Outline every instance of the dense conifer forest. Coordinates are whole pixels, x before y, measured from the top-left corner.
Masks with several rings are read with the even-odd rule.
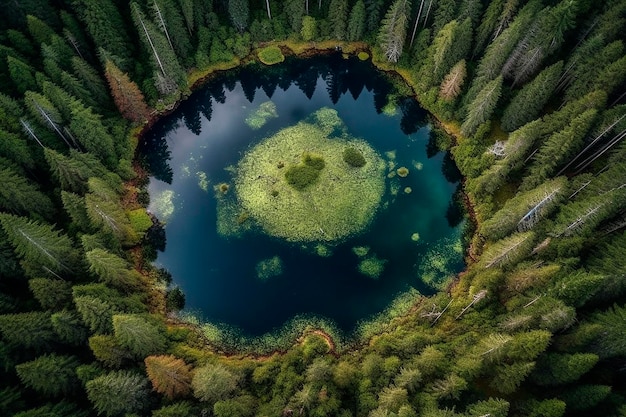
[[[350,416],[493,417],[626,416],[626,1],[556,0],[264,0],[1,0],[0,47],[0,415],[21,417],[154,416]],[[367,52],[378,68],[399,74],[420,104],[435,116],[432,142],[451,153],[464,178],[464,190],[475,225],[467,255],[469,266],[446,290],[431,297],[416,297],[408,314],[390,318],[350,346],[340,346],[321,330],[306,329],[279,352],[261,355],[227,350],[191,325],[175,320],[185,296],[171,285],[168,273],[149,265],[163,241],[163,229],[147,212],[146,178],[134,152],[143,127],[189,94],[195,82],[215,72],[261,59],[278,63],[283,55],[327,53],[340,47],[345,54]]]

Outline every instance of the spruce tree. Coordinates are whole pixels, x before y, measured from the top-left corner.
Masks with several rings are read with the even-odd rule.
[[[154,390],[164,395],[169,399],[173,399],[179,397],[185,397],[191,393],[191,381],[192,375],[190,366],[186,364],[183,360],[171,355],[164,355],[160,356],[149,356],[145,358],[146,372],[152,384]]]
[[[395,0],[388,10],[381,24],[378,34],[378,42],[386,58],[389,62],[396,63],[402,54],[405,40],[408,23],[408,15],[410,8],[410,0]]]
[[[475,133],[478,127],[483,123],[490,119],[495,109],[500,97],[503,79],[502,76],[498,76],[497,78],[485,85],[485,86],[478,94],[469,106],[469,111],[461,127],[461,133],[465,136],[469,136]]]
[[[144,97],[136,84],[108,58],[105,63],[105,75],[110,88],[113,99],[118,109],[123,117],[136,123],[142,123],[149,119],[149,110],[144,100]]]
[[[130,413],[140,413],[145,409],[148,404],[149,395],[148,382],[146,378],[142,376],[129,371],[114,371],[88,381],[86,385],[87,396],[99,414],[109,417]]]
[[[59,339],[63,342],[71,345],[78,346],[84,345],[87,339],[88,331],[86,327],[85,327],[76,311],[63,310],[52,314],[51,318],[52,326]]]
[[[241,33],[246,30],[249,24],[249,0],[228,0],[228,12],[231,20],[236,29]]]
[[[144,358],[150,355],[162,353],[165,349],[167,342],[162,328],[137,315],[113,315],[113,325],[115,337],[119,341],[120,345],[132,352],[138,358]]]
[[[347,32],[347,40],[352,41],[362,40],[365,32],[366,16],[365,4],[363,0],[358,0],[354,5],[350,12],[348,23]]]
[[[14,349],[24,348],[39,351],[43,351],[49,349],[57,339],[56,335],[53,330],[49,313],[41,312],[28,312],[22,313],[0,315],[0,333],[3,337],[3,341],[10,347]]]
[[[331,25],[332,29],[332,35],[334,39],[342,40],[346,39],[346,31],[348,23],[348,15],[349,11],[348,6],[348,0],[331,0],[329,7],[329,14],[328,19]]]
[[[63,356],[55,354],[50,354],[39,357],[32,361],[20,364],[16,366],[16,371],[22,383],[46,396],[52,396],[52,397],[71,394],[77,387],[77,383],[75,375],[75,370],[79,363],[76,357],[72,356]]]
[[[71,287],[70,283],[61,279],[34,278],[29,280],[29,287],[34,297],[45,310],[59,310],[67,306],[71,303]]]
[[[138,279],[136,271],[129,269],[128,262],[116,255],[101,249],[96,249],[86,252],[85,256],[89,265],[89,271],[96,275],[102,281],[107,284],[117,288],[129,290],[137,287],[138,283]]]
[[[46,218],[50,218],[54,211],[51,200],[44,194],[30,181],[10,168],[0,169],[0,184],[3,184],[0,188],[0,209],[14,214],[21,215],[40,216]]]

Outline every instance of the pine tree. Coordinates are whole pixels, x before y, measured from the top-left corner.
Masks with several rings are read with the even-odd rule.
[[[350,12],[348,23],[347,32],[347,39],[350,41],[357,41],[363,39],[364,33],[365,33],[366,15],[365,4],[363,0],[357,0]]]
[[[31,349],[38,351],[42,351],[50,348],[57,339],[52,327],[49,313],[41,312],[29,312],[23,313],[0,315],[0,332],[8,346],[14,349],[20,348]]]
[[[382,22],[378,35],[378,42],[385,56],[389,62],[396,63],[402,54],[408,23],[408,15],[410,8],[410,2],[407,0],[396,0],[389,8]]]
[[[87,232],[91,230],[91,224],[88,216],[84,197],[78,195],[70,192],[62,191],[61,196],[64,209],[68,213],[74,224],[77,227],[82,231]]]
[[[53,328],[60,340],[65,343],[76,346],[84,345],[87,339],[88,332],[77,313],[74,311],[63,310],[52,314],[51,319]]]
[[[57,396],[71,394],[77,388],[77,384],[75,376],[75,370],[79,363],[76,357],[72,356],[63,356],[55,354],[50,354],[39,357],[32,361],[20,364],[16,366],[16,371],[22,383],[46,396],[56,397]]]
[[[541,386],[563,385],[577,381],[581,376],[591,370],[600,359],[597,355],[589,353],[567,354],[561,354],[551,353],[543,356],[538,360],[536,368],[532,376],[533,381]]]
[[[346,32],[348,21],[348,15],[349,9],[347,0],[331,0],[329,7],[329,14],[328,19],[332,28],[332,34],[333,38],[340,40],[346,39]]]
[[[501,120],[501,125],[504,131],[510,132],[533,120],[537,117],[555,89],[563,67],[562,60],[545,69],[536,76],[534,80],[525,85],[511,101],[505,110]]]
[[[192,385],[195,397],[201,401],[213,403],[228,397],[236,390],[238,382],[238,377],[221,364],[209,364],[195,369],[192,381]]]
[[[69,282],[59,279],[34,278],[29,280],[29,287],[34,297],[45,310],[58,310],[67,306],[71,301],[71,286]]]
[[[455,100],[460,93],[466,78],[467,73],[465,60],[463,59],[455,64],[444,78],[441,83],[439,90],[439,97],[444,100],[451,101]]]
[[[498,76],[497,78],[485,85],[485,86],[478,94],[472,103],[470,104],[468,113],[461,127],[462,134],[467,137],[475,133],[479,125],[489,120],[493,113],[499,100],[501,92],[503,79],[502,76]]]
[[[74,301],[77,310],[80,314],[83,321],[90,329],[93,333],[109,333],[112,329],[112,315],[119,311],[111,303],[92,296],[74,296]]]
[[[37,189],[37,187],[24,177],[8,167],[0,170],[0,183],[2,186],[0,189],[0,208],[13,214],[34,216],[39,215],[45,218],[50,218],[54,211],[54,209],[51,201],[47,196]]]
[[[515,264],[530,254],[534,240],[534,236],[533,232],[525,232],[511,235],[495,243],[486,250],[482,257],[485,262],[485,267],[488,268],[495,266],[502,266]]]
[[[249,24],[249,0],[228,0],[228,12],[231,20],[236,29],[242,34],[247,28]]]
[[[95,249],[90,251],[86,252],[85,256],[89,265],[89,271],[98,276],[100,280],[107,284],[117,288],[129,290],[137,287],[138,283],[138,278],[135,271],[130,269],[128,263],[123,259],[116,255],[101,249]]]
[[[152,4],[153,19],[157,26],[165,35],[171,47],[182,62],[187,65],[191,64],[193,45],[186,29],[184,20],[179,11],[179,6],[174,4],[174,0],[154,0]]]
[[[93,379],[87,382],[86,387],[87,395],[89,399],[98,413],[110,417],[134,412],[141,413],[147,406],[149,394],[147,378],[129,371],[115,371]]]
[[[96,114],[90,109],[77,102],[71,109],[72,115],[72,120],[69,127],[77,139],[84,148],[102,161],[104,165],[111,169],[116,169],[119,163],[115,150],[113,139],[101,121],[100,116]]]
[[[169,399],[173,399],[179,397],[185,397],[191,393],[191,381],[192,375],[190,366],[186,364],[183,360],[171,355],[164,355],[162,356],[149,356],[145,358],[146,371],[154,390],[164,395]]]
[[[283,12],[287,21],[291,28],[292,32],[296,33],[300,33],[302,26],[302,20],[306,13],[305,8],[305,2],[298,0],[287,0],[283,2]]]
[[[154,324],[139,316],[133,315],[113,315],[113,321],[114,333],[116,338],[122,346],[132,352],[136,357],[141,358],[151,355],[164,352],[167,342],[163,330],[158,325]]]
[[[18,92],[23,94],[27,91],[37,89],[37,83],[34,76],[35,71],[31,66],[17,58],[8,55],[7,60],[9,74],[14,86]]]
[[[24,98],[25,104],[32,116],[51,131],[55,133],[65,144],[69,148],[75,145],[69,141],[71,140],[64,126],[65,122],[61,114],[57,109],[46,97],[39,94],[29,91],[25,93]]]
[[[496,374],[490,383],[490,387],[504,394],[510,394],[514,392],[535,367],[535,362],[519,362],[509,365],[507,364],[498,366],[496,369]]]
[[[47,274],[64,274],[72,271],[77,262],[77,254],[69,237],[55,230],[49,225],[24,218],[0,213],[0,223],[15,251],[23,260],[29,272]]]
[[[121,368],[126,363],[133,359],[133,355],[125,348],[121,344],[114,336],[108,335],[96,335],[89,337],[88,343],[91,350],[96,359],[101,362],[106,366],[110,368]]]
[[[97,105],[96,108],[100,109],[100,112],[106,112],[110,110],[111,106],[110,98],[103,80],[100,75],[88,62],[81,58],[74,56],[71,61],[73,72],[76,77],[81,83],[84,88],[90,93],[93,100]]]
[[[134,232],[127,216],[120,204],[119,198],[115,192],[103,181],[96,177],[89,178],[89,186],[90,192],[86,195],[85,200],[88,214],[93,226],[102,230],[115,236],[120,240],[122,244],[131,244],[137,240],[137,236]]]
[[[145,103],[143,95],[136,84],[125,74],[120,71],[111,60],[106,60],[105,65],[105,75],[110,88],[113,99],[118,109],[123,117],[136,123],[142,123],[149,119],[150,115],[149,109]]]

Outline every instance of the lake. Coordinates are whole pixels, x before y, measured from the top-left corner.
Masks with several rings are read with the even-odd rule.
[[[160,119],[141,141],[139,151],[151,175],[149,185],[150,209],[165,225],[167,244],[154,263],[168,270],[186,295],[186,307],[209,322],[224,324],[252,336],[276,330],[296,316],[325,317],[347,333],[360,323],[385,309],[398,295],[414,289],[423,294],[434,294],[446,279],[464,269],[462,238],[464,216],[457,203],[459,175],[448,154],[433,149],[428,115],[413,98],[402,96],[389,80],[369,63],[336,55],[303,60],[289,59],[278,66],[267,68],[254,64],[217,77],[192,94],[173,113]],[[282,172],[305,163],[308,154],[325,159],[315,184],[304,190],[290,189]],[[305,141],[292,148],[268,148],[272,174],[245,168],[263,158],[254,153],[272,140],[300,130],[311,136],[311,150]],[[367,164],[362,168],[345,165],[338,154],[353,146],[367,157]],[[247,199],[246,183],[261,181],[251,204]],[[276,225],[272,222],[299,210],[301,216]],[[313,144],[313,137],[320,132],[319,144],[331,146],[330,151]],[[334,213],[356,213],[342,217],[335,224]],[[332,118],[332,127],[322,120],[321,114]],[[265,199],[258,206],[255,199],[263,194]]]

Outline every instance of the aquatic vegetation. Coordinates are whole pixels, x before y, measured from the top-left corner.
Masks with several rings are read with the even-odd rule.
[[[245,122],[250,128],[255,129],[259,129],[267,123],[270,119],[279,117],[276,106],[272,101],[267,101],[262,103],[261,103],[257,109],[253,111],[246,117]]]
[[[367,163],[362,153],[356,149],[352,147],[346,147],[343,152],[343,160],[350,166],[359,168],[364,166]]]
[[[457,239],[447,239],[436,245],[427,252],[418,269],[419,278],[425,283],[434,288],[440,289],[444,287],[448,279],[454,275],[458,261],[463,252],[461,238]]]
[[[270,46],[263,48],[259,51],[257,55],[259,59],[263,64],[268,65],[273,65],[284,61],[285,58],[282,52],[278,46]]]
[[[417,170],[419,171],[423,169],[423,163],[421,162],[416,161],[412,161],[413,167]]]
[[[370,247],[368,246],[357,246],[359,247],[354,247],[352,248],[352,252],[359,257],[364,257],[369,253]]]
[[[410,187],[405,187],[404,190],[405,194],[410,194],[412,192],[412,188]]]
[[[299,164],[290,166],[285,173],[285,178],[288,184],[297,190],[301,191],[313,184],[318,180],[321,170],[326,166],[323,157],[306,152],[302,156],[302,160]],[[272,195],[277,196],[278,194]]]
[[[390,161],[395,161],[395,160],[397,156],[397,150],[393,150],[385,152],[385,157]]]
[[[198,185],[203,191],[208,192],[209,181],[208,180],[206,172],[198,171],[196,174],[198,181]]]
[[[281,275],[283,272],[283,262],[279,256],[275,256],[260,261],[256,266],[255,271],[256,269],[257,278],[262,281],[266,281],[270,278]]]
[[[407,168],[403,166],[396,170],[398,176],[403,178],[408,176],[409,172],[408,168]]]
[[[175,208],[173,200],[174,198],[174,192],[171,190],[165,190],[157,194],[151,199],[151,203],[149,207],[150,211],[154,213],[160,221],[165,223],[170,219],[174,212]]]
[[[362,51],[358,53],[357,56],[360,59],[358,60],[364,61],[368,60],[370,57],[370,55],[366,52]]]
[[[332,250],[326,245],[322,244],[319,244],[315,245],[314,250],[317,255],[321,257],[329,257],[333,255]]]
[[[358,265],[358,269],[360,273],[374,279],[378,279],[384,270],[385,265],[388,260],[378,258],[375,254],[369,256],[361,260],[361,261]]]
[[[411,235],[411,240],[416,242],[419,241],[420,237],[419,233],[416,232]]]
[[[267,234],[294,242],[337,242],[362,231],[367,227],[378,210],[385,188],[385,163],[366,141],[346,136],[329,138],[330,133],[346,129],[334,110],[325,108],[316,112],[309,120],[281,130],[250,149],[240,161],[235,172],[235,189],[239,207],[238,212],[245,211]],[[343,161],[343,150],[347,147],[352,147],[362,154],[367,164],[357,171]],[[281,161],[288,170],[280,167]]]
[[[222,194],[226,194],[229,190],[230,188],[229,184],[225,183],[221,183],[214,187],[215,191]]]

